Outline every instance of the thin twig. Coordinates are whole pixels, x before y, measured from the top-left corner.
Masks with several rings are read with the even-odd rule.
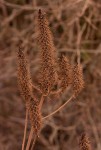
[[[22,145],[22,150],[24,150],[25,142],[26,138],[26,134],[28,121],[28,110],[26,110],[26,117],[25,122],[24,135]]]
[[[48,115],[42,118],[43,120],[55,114],[68,104],[74,97],[74,95],[72,96],[62,105],[57,109]]]
[[[31,126],[31,129],[28,140],[26,148],[26,150],[29,150],[31,142],[33,135],[33,128]]]
[[[50,94],[53,95],[58,94],[62,92],[62,89],[59,89],[55,91],[51,91]]]
[[[34,84],[31,84],[32,87],[37,90],[41,93],[42,93],[40,89],[38,88],[39,87]]]
[[[35,136],[32,144],[31,150],[33,150],[37,137],[38,136],[34,135]]]
[[[3,0],[0,0],[0,4],[4,4],[3,5],[16,9],[14,8],[19,9],[30,11],[39,10],[37,9],[41,8],[36,6],[35,8],[30,5],[26,5],[26,4],[22,6],[17,4],[10,3]]]
[[[101,54],[101,49],[79,49],[81,53],[85,53],[96,54]],[[59,49],[60,52],[71,53],[76,53],[78,52],[74,49],[69,49],[65,48],[63,49]],[[93,41],[93,43],[94,43],[94,42]]]
[[[77,60],[78,64],[80,64],[81,54],[80,47],[82,36],[84,32],[84,31],[86,28],[87,24],[84,24],[81,30],[80,31],[80,26],[77,21],[78,34],[77,43]]]
[[[40,100],[40,110],[41,110],[44,100],[44,98],[43,93]]]
[[[62,105],[57,109],[50,114],[42,118],[43,120],[53,115],[59,111],[69,103],[74,97],[74,95],[72,96]],[[29,149],[31,142],[33,134],[33,129],[31,127],[31,130],[29,136],[27,145],[26,150],[30,150]],[[32,147],[33,148],[34,145],[36,140],[36,135],[35,135]],[[43,96],[40,98],[42,99],[41,101],[41,105],[42,107]],[[32,150],[33,149],[31,149],[31,150]]]

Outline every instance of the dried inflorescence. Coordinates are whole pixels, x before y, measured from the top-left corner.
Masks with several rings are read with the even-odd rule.
[[[39,37],[39,44],[41,49],[40,52],[40,86],[43,98],[44,96],[48,96],[48,94],[52,94],[54,85],[58,86],[59,83],[57,83],[58,79],[57,80],[58,75],[57,77],[55,54],[55,50],[52,37],[45,14],[40,10],[39,9],[38,17]],[[31,123],[31,125],[35,134],[38,135],[39,132],[41,127],[41,115],[40,111],[42,106],[43,100],[38,100],[35,96],[33,92],[33,86],[30,73],[28,61],[27,62],[26,56],[21,45],[21,43],[18,50],[18,80],[20,88],[21,93],[26,103],[26,107],[28,110]],[[84,84],[81,66],[80,65],[76,65],[73,70],[69,62],[69,59],[62,55],[61,55],[58,62],[59,64],[59,79],[60,79],[62,91],[64,91],[72,82],[75,96],[77,96],[83,88]],[[60,90],[61,92],[61,89],[59,89]]]
[[[39,101],[36,99],[32,97],[30,97],[30,99],[26,104],[27,107],[29,112],[30,122],[31,120],[31,125],[35,134],[38,135],[41,128],[41,124],[42,116],[41,118],[40,108]]]
[[[23,48],[21,45],[21,43],[19,46],[17,58],[18,58],[18,64],[17,62],[18,68],[18,82],[20,89],[20,91],[24,100],[27,101],[29,98],[30,93],[31,95],[32,89],[32,85],[31,87],[32,84],[31,77],[29,69],[29,65],[26,57],[24,53]]]
[[[84,88],[84,84],[83,75],[82,68],[80,64],[78,64],[74,66],[73,71],[73,81],[72,85],[73,83],[73,88],[75,96],[79,96],[78,95],[82,90]]]
[[[40,62],[41,60],[40,69],[40,81],[42,93],[45,95],[47,95],[56,82],[57,78],[56,72],[55,69],[55,64],[56,66],[55,59],[55,49],[54,47],[52,35],[48,25],[48,22],[44,13],[40,10],[39,11],[38,16],[38,20],[39,36],[39,44],[41,49],[40,52]]]
[[[39,106],[39,102],[34,96],[33,98],[32,88],[32,84],[31,77],[29,69],[29,66],[22,47],[20,44],[18,51],[18,80],[20,88],[20,91],[24,100],[25,100],[26,106],[28,110],[30,118],[31,124],[33,128],[34,133],[38,134],[39,130],[40,132],[41,122],[41,116]]]
[[[91,145],[89,139],[85,133],[84,132],[81,136],[79,143],[80,150],[91,150]]]
[[[72,68],[69,62],[69,59],[63,55],[61,55],[58,62],[59,62],[59,78],[61,81],[61,86],[63,92],[72,82]]]

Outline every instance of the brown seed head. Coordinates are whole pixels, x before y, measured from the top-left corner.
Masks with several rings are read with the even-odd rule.
[[[56,77],[55,64],[56,66],[55,59],[55,49],[54,47],[52,35],[48,25],[48,22],[44,13],[40,10],[39,11],[38,16],[38,20],[39,36],[39,44],[41,49],[40,52],[40,63],[41,61],[40,68],[40,77],[41,89],[44,95],[47,95],[49,91],[50,91],[52,87],[56,82],[56,79],[57,75]]]
[[[30,118],[31,124],[33,128],[34,133],[38,134],[39,131],[41,126],[41,117],[39,108],[39,104],[38,100],[37,100],[33,97],[32,88],[32,84],[29,68],[29,66],[26,58],[22,47],[21,46],[20,44],[18,51],[18,81],[20,89],[20,91],[24,100],[25,100],[27,109],[28,109],[29,114]]]
[[[84,87],[84,83],[83,76],[82,69],[81,65],[78,64],[74,66],[73,71],[73,88],[75,96],[76,96],[81,92]]]
[[[29,99],[28,98],[32,91],[31,83],[32,81],[31,82],[31,77],[29,69],[29,66],[25,55],[23,49],[21,45],[20,44],[18,51],[18,56],[17,54],[18,59],[17,63],[18,67],[18,82],[20,89],[20,91],[25,101]]]
[[[30,122],[31,120],[31,125],[33,129],[34,133],[38,135],[40,131],[41,125],[41,115],[39,105],[38,99],[37,101],[35,98],[31,97],[30,99],[26,104],[27,107],[29,112]]]
[[[91,150],[91,147],[89,139],[85,133],[83,135],[82,133],[79,143],[80,150]]]
[[[68,86],[69,85],[72,83],[72,70],[71,66],[69,62],[69,59],[62,55],[61,55],[59,59],[59,77],[61,81],[61,85],[63,92]]]

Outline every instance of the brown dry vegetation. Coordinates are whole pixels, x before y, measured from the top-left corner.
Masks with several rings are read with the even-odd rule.
[[[40,135],[36,142],[35,149],[48,150],[79,150],[79,137],[84,131],[88,133],[92,146],[94,150],[101,150],[101,92],[101,25],[101,0],[44,0],[45,1],[40,0],[0,0],[0,150],[20,150],[22,142],[24,126],[25,116],[25,106],[24,102],[21,98],[18,87],[17,82],[17,77],[16,52],[18,48],[18,44],[19,40],[23,40],[23,46],[25,47],[25,51],[28,55],[31,68],[31,74],[34,84],[37,80],[38,71],[39,67],[39,60],[38,56],[39,48],[37,40],[37,11],[40,7],[46,11],[50,25],[51,30],[54,36],[54,41],[58,55],[63,54],[68,57],[71,58],[71,62],[74,63],[77,59],[76,51],[79,50],[81,55],[81,60],[83,67],[84,76],[86,84],[84,89],[81,94],[77,97],[75,101],[70,102],[65,108],[60,111],[53,116],[48,118],[44,121]],[[60,101],[56,95],[56,98],[50,96],[44,103],[42,111],[42,115],[44,116],[50,113],[67,100],[71,93],[68,89],[62,97]],[[28,126],[27,138],[30,130],[30,123]]]

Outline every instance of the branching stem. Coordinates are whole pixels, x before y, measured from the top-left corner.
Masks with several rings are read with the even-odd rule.
[[[74,97],[74,95],[72,96],[62,105],[54,111],[48,115],[44,117],[43,116],[43,120],[44,120],[49,117],[54,115],[55,114],[67,105]]]

